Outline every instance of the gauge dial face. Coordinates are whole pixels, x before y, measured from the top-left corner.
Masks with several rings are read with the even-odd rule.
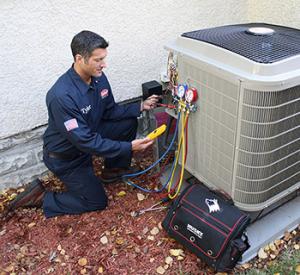
[[[189,89],[186,93],[186,100],[188,103],[192,103],[192,102],[196,101],[197,97],[197,93],[196,89],[193,88]]]
[[[182,85],[182,84],[178,86],[178,90],[177,93],[178,97],[183,98],[185,95],[187,89],[186,85]]]

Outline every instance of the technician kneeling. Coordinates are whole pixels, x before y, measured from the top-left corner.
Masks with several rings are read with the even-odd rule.
[[[101,182],[94,174],[92,162],[92,154],[98,155],[105,158],[105,168],[102,174],[102,182],[108,182],[113,181],[130,172],[134,172],[130,165],[133,151],[140,151],[146,149],[154,142],[148,138],[142,139],[135,139],[137,128],[137,118],[142,110],[149,110],[155,107],[158,100],[158,96],[151,96],[143,102],[119,106],[114,100],[110,85],[103,71],[106,66],[105,59],[107,55],[108,44],[105,39],[95,33],[88,31],[83,31],[74,36],[71,45],[74,63],[70,69],[59,78],[47,94],[46,101],[49,116],[47,129],[44,134],[44,152],[43,157],[45,165],[66,185],[67,191],[60,193],[46,191],[39,181],[32,182],[9,206],[10,211],[19,207],[43,205],[45,216],[50,217],[66,214],[77,214],[89,211],[104,209],[107,205],[107,197]]]

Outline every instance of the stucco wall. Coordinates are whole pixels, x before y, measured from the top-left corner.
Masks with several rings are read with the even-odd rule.
[[[274,24],[287,26],[296,28],[300,28],[300,0],[288,0],[284,1],[280,0],[248,0],[248,15],[249,21],[254,22],[264,22]]]
[[[245,22],[247,21],[248,0],[189,0],[185,1],[173,0],[132,0],[98,1],[94,0],[86,1],[79,0],[73,1],[67,0],[63,1],[55,0],[51,1],[41,0],[12,0],[0,2],[1,17],[0,40],[0,115],[1,119],[0,128],[0,138],[7,137],[43,124],[47,123],[47,114],[44,101],[47,90],[52,85],[59,75],[68,69],[72,62],[69,46],[72,36],[85,28],[97,32],[105,37],[110,42],[108,62],[109,68],[105,71],[109,77],[117,101],[141,95],[141,83],[154,79],[159,80],[160,72],[166,63],[167,53],[163,50],[163,45],[183,32],[214,26]]]

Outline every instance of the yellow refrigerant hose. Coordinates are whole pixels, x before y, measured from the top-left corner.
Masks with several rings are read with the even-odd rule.
[[[179,112],[180,112],[184,113],[180,116],[181,118],[181,133],[178,145],[178,149],[176,155],[175,163],[174,167],[172,171],[172,175],[170,181],[168,185],[168,198],[173,199],[179,194],[183,180],[184,171],[185,165],[186,146],[185,145],[187,141],[185,139],[185,129],[187,124],[189,113],[188,111],[185,116],[185,114],[186,108],[185,110],[185,105],[181,100],[179,103]],[[177,187],[176,188],[176,192],[172,196],[171,192],[172,184],[175,173],[177,166],[181,150],[182,148],[182,155],[181,153],[182,158],[182,162],[180,176],[179,182]]]

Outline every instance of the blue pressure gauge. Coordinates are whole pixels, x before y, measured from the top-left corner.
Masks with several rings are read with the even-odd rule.
[[[182,99],[185,95],[186,91],[188,90],[188,86],[185,84],[179,84],[178,86],[177,93],[178,97]]]

